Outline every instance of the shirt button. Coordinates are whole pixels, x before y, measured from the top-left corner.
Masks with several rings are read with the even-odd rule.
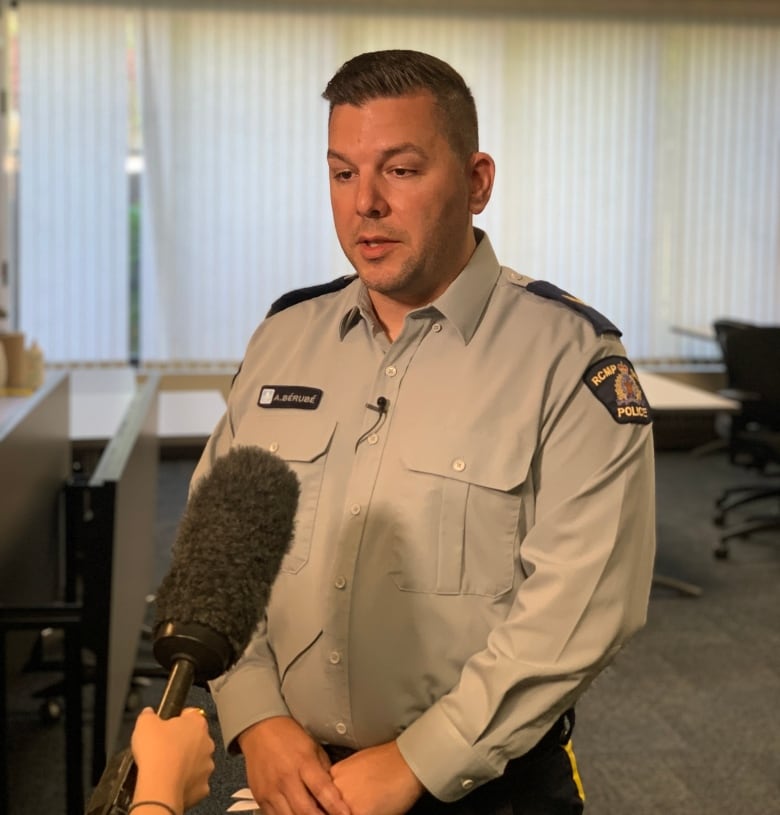
[[[337,589],[341,589],[345,588],[347,582],[345,576],[339,576],[334,579],[334,584]]]
[[[346,725],[342,722],[338,722],[335,726],[336,731],[339,735],[343,735],[347,733],[347,729]]]
[[[467,778],[466,779],[462,779],[461,783],[462,789],[467,790],[473,789],[474,784],[474,780]]]
[[[368,444],[370,445],[374,445],[377,443],[378,439],[378,435],[375,433],[370,435],[367,439]]]
[[[466,467],[466,463],[461,459],[455,459],[452,463],[452,469],[458,472],[463,472]]]
[[[276,453],[279,449],[279,444],[276,442],[272,442],[269,446],[269,451],[273,453]]]
[[[341,660],[341,655],[336,651],[332,651],[329,655],[329,662],[334,665],[340,664]]]
[[[355,516],[356,516],[360,513],[361,509],[360,505],[356,503],[356,504],[351,505],[350,509],[350,513]]]
[[[442,329],[442,325],[439,323],[434,323],[432,327],[432,331],[435,333],[439,333]]]
[[[397,373],[397,370],[395,366],[390,365],[386,367],[385,372],[386,376],[390,377],[394,377]]]

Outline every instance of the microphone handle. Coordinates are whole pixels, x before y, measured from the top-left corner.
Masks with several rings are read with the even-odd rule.
[[[163,719],[168,719],[180,715],[184,707],[187,696],[192,686],[195,675],[195,664],[189,659],[182,657],[174,662],[161,700],[156,713]]]
[[[86,815],[127,815],[134,794],[137,777],[137,767],[129,747],[114,756],[105,769],[91,797],[86,810]],[[179,715],[183,709],[188,694],[194,681],[195,665],[190,659],[182,658],[174,661],[157,713],[162,719],[169,719]]]

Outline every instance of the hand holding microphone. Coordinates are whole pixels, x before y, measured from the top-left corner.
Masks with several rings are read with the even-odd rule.
[[[282,459],[258,447],[237,447],[215,461],[211,471],[195,486],[181,521],[173,548],[171,566],[157,593],[154,655],[171,672],[157,713],[162,720],[179,715],[193,682],[215,679],[235,663],[248,644],[266,608],[271,589],[292,539],[299,489],[298,479]],[[106,769],[87,806],[87,815],[123,815],[129,807],[135,784],[136,767],[129,749],[114,758]]]
[[[137,768],[137,781],[135,787],[135,800],[162,802],[173,807],[176,812],[182,812],[207,796],[209,792],[209,779],[214,769],[213,753],[215,746],[209,734],[208,724],[203,709],[188,706],[180,715],[167,720],[162,719],[150,708],[144,709],[138,717],[131,739],[131,749]]]

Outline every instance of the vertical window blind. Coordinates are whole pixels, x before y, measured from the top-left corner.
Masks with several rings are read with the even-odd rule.
[[[271,10],[237,2],[209,9],[170,2],[158,8],[127,11],[91,6],[88,25],[77,4],[24,3],[19,25],[22,37],[21,328],[42,339],[48,357],[72,360],[127,356],[127,200],[123,150],[126,146],[126,20],[133,26],[140,86],[144,168],[141,187],[140,354],[143,363],[235,362],[272,300],[288,289],[327,280],[349,270],[333,234],[325,163],[327,104],[318,96],[340,63],[361,51],[394,47],[425,49],[451,62],[472,85],[480,116],[481,147],[495,156],[499,171],[493,199],[477,223],[488,230],[502,261],[533,277],[548,279],[594,305],[619,325],[634,359],[717,356],[714,345],[674,334],[673,324],[703,329],[718,315],[780,322],[780,26],[601,21],[486,16]]]
[[[675,350],[663,328],[670,324],[701,326],[710,324],[714,316],[733,316],[761,322],[780,322],[780,28],[703,26],[672,26],[665,39],[664,74],[660,89],[667,96],[657,108],[661,124],[657,149],[656,211],[659,222],[655,244],[664,251],[654,267],[660,284],[655,288],[653,348]],[[681,345],[683,353],[695,353],[702,343],[690,339]]]
[[[20,107],[19,212],[18,326],[30,339],[38,342],[49,360],[127,361],[128,355],[128,189],[125,165],[127,150],[127,101],[126,14],[116,7],[77,3],[65,4],[30,1],[23,3],[19,29],[19,103]]]
[[[319,99],[323,81],[338,59],[333,47],[336,29],[330,17],[279,13],[157,10],[143,13],[141,31],[142,112],[145,162],[142,217],[141,356],[146,362],[238,360],[250,334],[273,300],[286,290],[335,277],[333,258],[336,253],[329,214],[328,181],[325,169],[327,103]]]

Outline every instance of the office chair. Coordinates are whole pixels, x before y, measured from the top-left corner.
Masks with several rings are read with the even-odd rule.
[[[730,450],[732,445],[730,441],[733,423],[733,416],[726,414],[716,414],[714,422],[715,438],[700,445],[692,450],[692,456],[701,457]],[[752,324],[731,318],[718,318],[713,323],[713,332],[723,359],[725,341],[729,333],[751,325]]]
[[[730,462],[763,473],[766,479],[760,482],[733,486],[724,490],[716,501],[715,524],[725,528],[728,515],[735,509],[770,499],[777,499],[779,506],[775,512],[750,517],[731,526],[721,533],[715,549],[715,557],[728,558],[730,539],[747,537],[755,532],[780,528],[780,484],[772,477],[780,474],[780,336],[780,326],[761,326],[723,320],[716,321],[715,329],[723,354],[728,386],[722,393],[738,401],[742,409],[732,419],[728,437]]]
[[[737,388],[730,379],[728,369],[725,365],[726,343],[731,334],[744,328],[748,328],[753,324],[731,318],[718,318],[713,323],[713,329],[715,337],[721,356],[721,360],[726,368],[726,389],[719,392],[725,395],[730,395],[738,401],[740,397],[732,395]],[[703,452],[714,452],[727,451],[731,459],[732,443],[732,433],[736,431],[740,418],[730,414],[720,414],[715,417],[715,430],[719,438],[709,444]]]

